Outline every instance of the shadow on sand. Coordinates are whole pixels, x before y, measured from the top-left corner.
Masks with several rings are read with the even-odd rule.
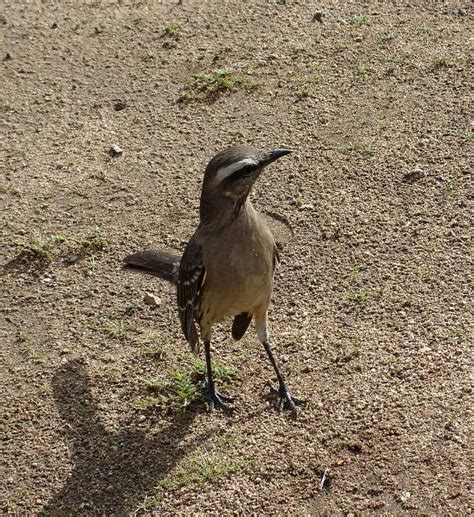
[[[187,413],[177,410],[168,424],[154,433],[150,431],[130,428],[116,433],[106,430],[101,423],[90,391],[89,378],[84,363],[78,360],[72,360],[58,370],[53,379],[54,396],[63,422],[64,433],[70,445],[70,452],[73,469],[62,490],[52,498],[42,511],[40,515],[66,516],[75,515],[133,515],[134,510],[153,490],[159,480],[165,477],[179,459],[188,454],[192,448],[206,440],[209,436],[204,436],[190,447],[184,447],[179,445],[187,433],[197,413]]]

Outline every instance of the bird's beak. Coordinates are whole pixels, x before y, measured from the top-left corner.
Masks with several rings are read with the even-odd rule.
[[[289,149],[279,148],[275,149],[273,149],[267,152],[264,156],[262,160],[262,166],[266,166],[276,160],[283,156],[284,156],[289,154],[293,152]]]

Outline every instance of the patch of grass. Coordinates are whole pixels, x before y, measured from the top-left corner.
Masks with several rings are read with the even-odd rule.
[[[56,246],[62,243],[67,239],[60,235],[51,235],[46,238],[41,237],[36,234],[34,234],[28,238],[20,240],[15,238],[10,238],[9,242],[21,250],[24,257],[33,260],[49,263],[53,261],[57,256],[59,252]]]
[[[355,303],[361,305],[365,303],[367,299],[368,295],[368,293],[366,289],[362,288],[355,288],[346,293],[346,297],[347,301]]]
[[[44,364],[46,359],[46,355],[42,352],[37,350],[34,346],[28,343],[26,337],[19,335],[18,340],[20,343],[19,350],[24,357],[30,361],[36,364]]]
[[[341,149],[344,154],[348,154],[354,152],[356,152],[364,156],[370,156],[370,157],[375,155],[376,151],[372,144],[368,143],[363,144],[359,143],[353,144],[355,143],[350,143]]]
[[[350,19],[350,23],[357,26],[362,26],[367,24],[368,22],[368,16],[364,15],[355,15]]]
[[[431,35],[434,31],[435,30],[431,27],[425,26],[421,26],[417,29],[419,33]]]
[[[134,302],[127,302],[124,309],[124,313],[127,315],[131,315],[134,314],[140,310],[140,305]]]
[[[120,320],[106,319],[102,324],[102,328],[107,335],[116,339],[123,340],[127,339],[127,334],[130,329],[130,323],[124,320]]]
[[[359,357],[360,357],[360,353],[359,344],[356,339],[352,339],[349,345],[342,350],[342,355],[337,359],[341,362],[348,362]]]
[[[178,45],[176,41],[171,39],[169,39],[165,41],[162,43],[163,48],[172,49],[176,48]]]
[[[356,77],[361,78],[365,77],[369,72],[369,68],[367,64],[363,62],[358,62],[356,66]]]
[[[75,241],[81,245],[81,250],[84,252],[89,252],[100,251],[105,248],[105,242],[102,235],[101,228],[99,225],[95,225],[89,232],[85,234],[83,238],[79,241]]]
[[[171,373],[169,379],[165,380],[145,380],[144,382],[148,390],[153,392],[156,396],[157,400],[163,404],[178,404],[185,408],[196,402],[204,400],[204,394],[203,387],[205,382],[206,366],[203,360],[194,356],[190,356],[190,366],[184,371],[176,371]],[[237,374],[237,369],[229,366],[218,363],[213,363],[213,370],[215,381],[223,385]]]
[[[439,54],[435,56],[434,61],[434,68],[436,69],[449,68],[455,66],[455,59],[453,56],[449,56],[445,54]]]
[[[161,400],[160,398],[153,396],[149,396],[145,397],[136,399],[135,404],[137,408],[144,410],[146,410],[154,408],[160,405],[162,401]]]
[[[52,395],[53,393],[53,389],[50,383],[46,382],[40,386],[41,393],[42,392],[48,395]]]
[[[162,33],[162,37],[170,37],[177,38],[182,31],[186,23],[185,21],[179,21],[168,25],[163,28]]]
[[[452,198],[458,196],[460,191],[459,190],[459,178],[455,177],[451,178],[448,178],[443,184],[443,192],[444,196]]]
[[[195,484],[213,483],[218,481],[222,478],[238,471],[243,467],[244,462],[230,459],[220,451],[212,453],[205,451],[194,455],[190,458],[181,466],[177,470],[174,474],[160,481],[160,485],[166,489],[177,489],[190,483]]]
[[[427,250],[431,252],[433,252],[437,251],[440,245],[439,240],[435,238],[431,239],[430,239],[427,244]]]
[[[159,333],[155,332],[149,332],[147,335],[141,336],[138,342],[138,345],[140,349],[140,355],[147,360],[163,360],[166,356],[166,350],[160,342],[161,337]]]
[[[461,136],[461,137],[464,141],[469,142],[473,140],[474,138],[474,132],[470,131],[465,131]]]
[[[370,144],[365,144],[362,148],[363,155],[364,154],[368,156],[374,156],[376,151],[375,151],[374,147]]]
[[[394,40],[395,38],[395,33],[391,31],[391,30],[387,28],[383,28],[378,32],[378,36],[380,40],[384,42],[388,42]]]
[[[233,67],[225,67],[210,73],[203,72],[195,73],[186,83],[186,92],[181,100],[188,100],[204,99],[213,100],[223,93],[233,91],[239,88],[244,88],[248,90],[258,87],[259,83],[251,80],[242,73]]]
[[[359,266],[355,265],[357,266],[353,266],[351,270],[351,276],[352,280],[357,280],[360,274],[360,270]]]
[[[162,501],[162,496],[159,494],[155,494],[150,496],[146,496],[142,502],[138,504],[133,514],[134,517],[144,514],[149,514],[149,511],[155,509]]]
[[[213,371],[215,379],[221,383],[225,383],[229,381],[237,375],[238,369],[232,366],[230,366],[217,362],[213,363]],[[194,355],[190,355],[189,358],[192,366],[189,372],[191,376],[199,378],[201,377],[204,378],[206,371],[206,364],[204,360]]]

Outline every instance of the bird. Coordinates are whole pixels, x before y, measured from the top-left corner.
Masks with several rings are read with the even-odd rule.
[[[279,396],[278,407],[280,411],[288,408],[296,418],[304,401],[293,397],[288,388],[270,346],[268,316],[274,282],[274,274],[279,261],[279,253],[273,236],[265,221],[252,204],[249,195],[254,185],[267,166],[292,152],[286,148],[275,148],[268,151],[261,151],[250,145],[234,145],[221,151],[210,160],[205,170],[200,197],[200,223],[186,246],[181,259],[169,253],[147,250],[133,254],[124,259],[128,266],[146,269],[177,284],[177,303],[182,332],[195,354],[200,354],[203,341],[206,367],[206,393],[210,410],[232,411],[233,398],[225,395],[218,390],[213,373],[211,354],[211,344],[214,325],[228,318],[233,318],[231,335],[237,341],[243,337],[254,318],[257,335],[265,350],[278,380],[278,388],[269,383],[271,390]]]

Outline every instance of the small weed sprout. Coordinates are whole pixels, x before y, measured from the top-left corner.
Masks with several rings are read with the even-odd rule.
[[[186,23],[185,21],[180,21],[173,23],[164,27],[162,31],[162,37],[170,37],[177,38],[183,29]]]
[[[172,372],[169,379],[164,381],[160,380],[144,381],[147,390],[153,392],[157,400],[164,404],[173,404],[178,403],[181,407],[185,408],[196,402],[204,400],[203,391],[206,369],[205,364],[203,360],[194,356],[190,356],[190,366],[184,371],[178,371]],[[234,377],[238,372],[235,368],[217,363],[213,364],[213,371],[216,381],[222,384]]]
[[[356,75],[358,78],[362,78],[366,76],[368,74],[369,70],[368,65],[363,62],[358,62],[356,66]]]
[[[350,302],[356,303],[360,305],[364,304],[367,299],[368,294],[366,290],[362,288],[357,288],[350,291],[346,294],[346,299]]]
[[[365,15],[355,15],[351,18],[351,22],[353,25],[360,26],[366,25],[368,22],[368,17]]]
[[[238,89],[238,88],[253,89],[260,85],[256,82],[251,80],[243,74],[233,67],[226,67],[211,73],[201,72],[193,74],[191,78],[187,81],[185,94],[181,99],[186,101],[201,99],[215,100],[220,94]]]
[[[445,54],[439,54],[435,56],[434,61],[434,68],[437,69],[449,68],[455,66],[455,58],[451,56],[449,56]]]
[[[229,459],[221,452],[212,453],[204,451],[199,454],[195,454],[181,466],[177,470],[173,475],[161,481],[160,484],[164,489],[177,489],[190,483],[199,484],[212,482],[216,482],[228,475],[239,471],[243,466],[243,462]]]

